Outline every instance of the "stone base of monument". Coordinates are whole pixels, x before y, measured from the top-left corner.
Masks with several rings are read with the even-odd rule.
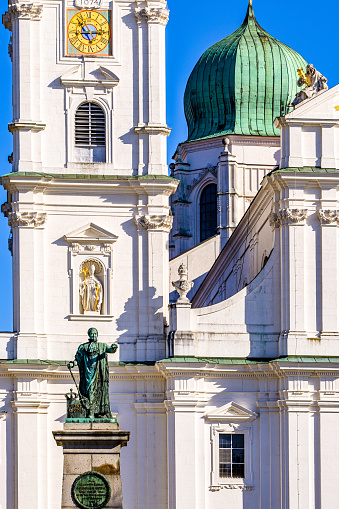
[[[123,509],[122,484],[120,470],[120,448],[126,446],[130,436],[129,432],[120,431],[117,423],[83,422],[69,422],[64,424],[64,430],[53,432],[57,445],[63,447],[64,458],[62,496],[61,509],[67,509],[77,507],[84,509],[97,509],[106,508]]]

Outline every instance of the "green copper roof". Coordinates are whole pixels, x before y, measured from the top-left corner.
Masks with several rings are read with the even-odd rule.
[[[227,134],[271,136],[279,136],[280,132],[273,124],[274,119],[285,114],[288,106],[293,100],[298,90],[297,84],[298,76],[297,69],[306,67],[307,63],[302,56],[264,31],[257,22],[251,5],[249,5],[246,17],[242,25],[233,33],[207,50],[197,63],[188,81],[184,98],[185,115],[188,125],[188,140],[192,140]]]

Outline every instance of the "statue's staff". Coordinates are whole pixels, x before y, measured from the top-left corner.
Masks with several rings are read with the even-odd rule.
[[[72,378],[74,382],[78,393],[79,399],[84,409],[88,410],[89,408],[89,400],[83,396],[81,394],[77,383],[72,371],[70,363],[68,363],[67,366],[71,374]]]

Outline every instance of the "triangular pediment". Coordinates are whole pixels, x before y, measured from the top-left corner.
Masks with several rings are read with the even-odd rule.
[[[300,119],[330,120],[339,121],[339,112],[336,108],[339,104],[339,85],[336,86],[326,91],[320,93],[314,97],[304,101],[296,106],[295,110],[286,115],[286,120]]]
[[[231,422],[248,421],[252,421],[259,415],[254,412],[234,402],[231,402],[212,412],[209,412],[204,416],[210,420],[221,422],[226,422],[233,421]]]
[[[77,65],[70,69],[60,77],[60,81],[62,85],[69,86],[96,86],[113,87],[119,84],[119,79],[112,71],[105,67],[99,66],[84,76],[84,69],[82,65]]]
[[[93,223],[90,223],[64,236],[65,240],[70,243],[78,242],[78,243],[91,241],[95,241],[108,243],[112,243],[116,241],[118,237],[110,232],[98,226]]]

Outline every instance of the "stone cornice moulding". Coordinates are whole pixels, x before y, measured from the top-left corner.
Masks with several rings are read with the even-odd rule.
[[[66,87],[70,87],[74,86],[79,87],[101,87],[110,88],[115,87],[119,84],[120,80],[113,72],[106,68],[102,66],[97,66],[99,67],[95,70],[100,72],[102,75],[102,79],[87,79],[82,76],[82,72],[83,68],[81,64],[73,67],[65,73],[60,77],[60,83]]]
[[[307,217],[308,211],[307,209],[295,209],[285,208],[287,209],[282,209],[277,212],[272,212],[270,218],[270,222],[271,226],[275,228],[279,228],[283,225],[295,225],[304,222]]]
[[[139,125],[134,128],[134,131],[138,134],[161,134],[167,136],[171,135],[170,134],[172,129],[165,125],[152,124],[149,124],[145,125]]]
[[[23,19],[35,21],[40,21],[42,17],[43,8],[43,4],[33,3],[15,3],[10,1],[8,10],[2,17],[2,22],[6,29],[12,31],[12,23],[14,20]]]
[[[216,410],[218,411],[208,412],[210,413],[205,414],[205,418],[211,421],[222,423],[237,423],[246,421],[246,422],[255,420],[258,416],[258,414],[234,402],[231,402]]]
[[[17,130],[24,130],[41,131],[45,130],[46,126],[46,124],[41,122],[42,121],[37,121],[15,120],[8,124],[8,131],[12,133]]]
[[[84,226],[77,229],[78,230],[73,231],[68,234],[64,235],[64,240],[71,245],[71,251],[77,252],[83,249],[89,251],[93,251],[92,247],[94,243],[98,243],[102,244],[104,249],[109,250],[111,245],[118,240],[119,237],[112,233],[98,226],[93,223],[89,223]]]
[[[166,7],[160,8],[142,7],[144,8],[135,8],[135,16],[138,24],[144,23],[153,24],[160,24],[166,27],[169,17],[169,11]]]
[[[323,225],[327,225],[334,224],[338,225],[339,223],[339,210],[333,209],[319,209],[317,213],[318,217],[320,221]]]
[[[139,227],[141,227],[147,230],[155,230],[168,232],[172,229],[173,221],[173,216],[167,215],[145,215],[141,216],[137,215],[134,218],[135,224]]]
[[[47,213],[31,212],[8,212],[7,214],[9,226],[13,228],[22,227],[40,227],[44,225],[47,219]]]

